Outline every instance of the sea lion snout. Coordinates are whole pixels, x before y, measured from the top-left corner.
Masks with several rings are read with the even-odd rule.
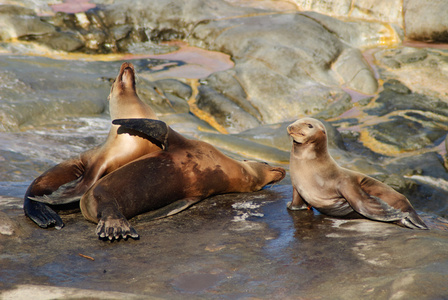
[[[286,170],[280,167],[275,167],[271,169],[273,172],[278,173],[275,177],[269,184],[281,181],[286,175]]]

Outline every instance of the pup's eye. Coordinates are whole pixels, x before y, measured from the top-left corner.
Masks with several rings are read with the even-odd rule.
[[[313,128],[313,125],[309,124],[307,124],[309,128]]]

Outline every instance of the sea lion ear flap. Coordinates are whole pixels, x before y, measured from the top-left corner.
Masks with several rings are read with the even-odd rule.
[[[134,130],[141,133],[145,135],[146,138],[164,150],[166,150],[168,146],[167,140],[168,134],[168,127],[165,122],[159,120],[140,118],[136,119],[116,119],[111,122],[115,125],[120,125],[125,128]]]

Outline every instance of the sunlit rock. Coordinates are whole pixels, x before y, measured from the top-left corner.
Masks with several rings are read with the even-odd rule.
[[[448,14],[448,6],[446,1],[442,0],[427,1],[409,0],[403,1],[404,23],[407,37],[411,39],[423,41],[444,43],[448,42],[448,21],[446,17]]]

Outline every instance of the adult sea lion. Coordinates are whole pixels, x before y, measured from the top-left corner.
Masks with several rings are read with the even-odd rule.
[[[294,141],[290,157],[290,174],[293,186],[293,201],[288,203],[288,209],[293,210],[305,209],[310,206],[327,215],[340,217],[345,216],[362,216],[373,220],[391,222],[414,229],[429,229],[418,215],[406,197],[385,184],[368,176],[340,167],[330,155],[327,149],[327,137],[324,125],[318,120],[311,118],[302,118],[288,126],[287,131]]]
[[[52,225],[59,229],[64,225],[60,217],[48,206],[38,201],[51,198],[53,203],[62,204],[78,200],[98,179],[125,164],[141,156],[160,149],[156,141],[141,137],[141,133],[116,125],[112,125],[106,141],[101,145],[82,153],[77,157],[64,161],[43,173],[31,183],[24,197],[24,210],[26,215],[41,227],[45,228]],[[134,66],[127,62],[122,64],[119,72],[113,84],[108,98],[111,118],[144,118],[157,119],[153,110],[140,100],[136,92]]]
[[[100,179],[94,186],[83,195],[80,203],[81,211],[86,219],[98,224],[96,232],[99,237],[113,239],[132,237],[137,239],[138,235],[127,220],[135,216],[149,211],[153,211],[149,218],[146,214],[146,219],[153,219],[172,215],[212,195],[236,192],[250,192],[257,191],[266,185],[277,182],[283,179],[285,175],[285,169],[278,167],[272,167],[266,163],[251,161],[237,161],[228,157],[206,142],[188,139],[173,130],[161,121],[146,119],[121,119],[112,122],[126,128],[136,130],[157,140],[164,145],[164,149],[144,156],[122,167]]]

